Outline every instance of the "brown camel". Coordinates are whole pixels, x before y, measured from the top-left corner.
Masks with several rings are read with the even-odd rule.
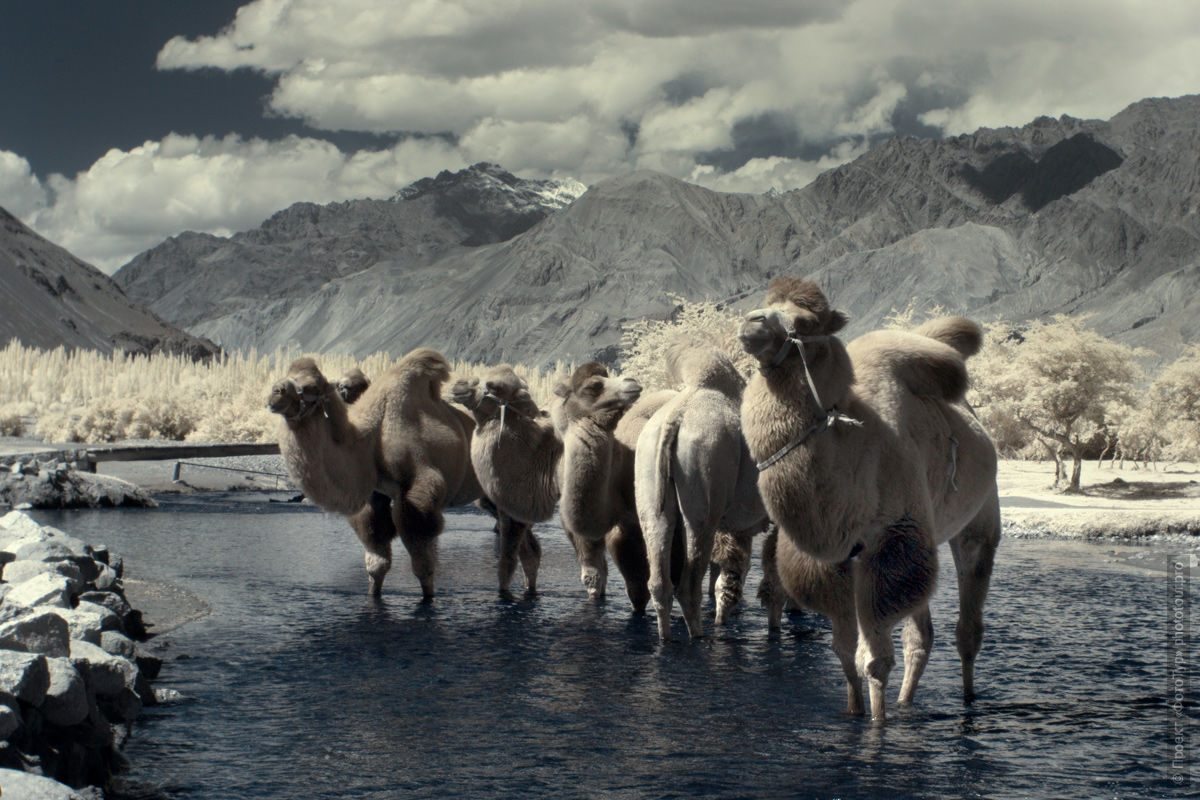
[[[457,381],[452,389],[452,398],[472,411],[475,419],[475,429],[471,444],[471,461],[484,492],[499,512],[500,556],[499,573],[501,593],[507,593],[519,558],[524,572],[527,597],[536,594],[536,582],[541,553],[540,544],[532,531],[533,524],[552,518],[559,497],[558,470],[563,445],[548,415],[542,413],[530,395],[525,382],[505,363],[484,374],[482,389],[479,379]]]
[[[359,368],[355,367],[348,370],[338,381],[336,387],[338,394],[347,405],[351,405],[369,388],[370,382],[366,375]]]
[[[711,346],[688,345],[671,349],[667,356],[667,376],[671,383],[685,387],[653,415],[640,434],[635,453],[635,485],[638,514],[649,554],[650,590],[656,606],[660,639],[669,640],[673,588],[678,597],[689,635],[695,638],[703,634],[700,612],[703,580],[715,558],[720,571],[716,581],[716,624],[723,624],[728,613],[739,601],[753,535],[764,529],[767,517],[756,487],[757,473],[742,436],[739,412],[745,382],[728,357]],[[672,550],[682,544],[684,555],[676,581],[672,568]],[[723,531],[722,547],[713,549],[719,531]]]
[[[929,655],[933,634],[928,605],[937,574],[937,545],[950,541],[958,572],[960,609],[956,640],[962,664],[964,699],[974,698],[974,663],[982,641],[982,612],[1000,532],[995,449],[963,397],[967,387],[966,358],[978,350],[983,336],[976,324],[958,317],[935,320],[914,331],[875,331],[844,345],[834,334],[847,322],[812,282],[782,277],[771,284],[764,308],[748,314],[739,335],[746,350],[759,361],[760,371],[748,386],[742,409],[743,429],[751,454],[758,461],[760,494],[781,533],[777,558],[781,580],[790,593],[831,595],[835,601],[823,608],[837,627],[833,641],[846,673],[868,680],[872,716],[885,718],[885,688],[894,660],[891,631],[904,618],[905,675],[898,699],[909,704]],[[857,631],[853,674],[846,659],[851,619]],[[813,580],[812,559],[822,568]],[[859,712],[851,688],[850,710]],[[845,601],[847,579],[852,600]]]
[[[633,479],[634,449],[640,432],[651,415],[675,393],[657,392],[641,398],[641,386],[631,378],[618,379],[609,376],[607,369],[594,361],[579,367],[569,381],[559,385],[551,415],[565,445],[560,465],[560,519],[575,549],[581,568],[581,580],[592,600],[603,600],[607,584],[606,546],[623,577],[635,613],[643,613],[649,600],[649,565],[635,506]]]
[[[441,354],[426,347],[412,351],[368,388],[353,406],[347,406],[310,357],[292,363],[286,378],[274,386],[267,405],[281,416],[280,448],[291,477],[315,504],[348,516],[364,546],[370,593],[378,597],[392,560],[391,539],[398,534],[411,555],[412,567],[427,600],[433,598],[437,535],[442,531],[444,507],[469,503],[482,495],[470,463],[469,442],[473,422],[469,416],[440,399],[440,386],[449,378],[449,365]]]

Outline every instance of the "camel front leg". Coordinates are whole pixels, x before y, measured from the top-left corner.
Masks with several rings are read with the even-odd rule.
[[[537,595],[537,580],[542,552],[540,543],[533,531],[533,526],[526,524],[524,535],[520,538],[519,556],[525,580],[525,597],[531,598]]]
[[[934,635],[930,613],[927,605],[907,618],[901,636],[905,666],[904,676],[898,699],[899,706],[911,705],[917,686],[927,664],[932,647]]]
[[[391,498],[378,492],[374,492],[368,504],[349,518],[351,525],[364,547],[364,556],[365,566],[368,577],[368,592],[371,597],[381,597],[383,581],[392,564],[392,552],[391,541],[397,533],[391,510]]]
[[[907,515],[882,531],[877,540],[869,545],[853,562],[854,591],[859,637],[856,659],[859,672],[868,682],[873,720],[882,722],[886,717],[885,693],[889,674],[895,662],[891,631],[900,620],[926,607],[936,581],[937,567],[936,551],[928,527]]]
[[[601,601],[605,598],[607,579],[607,564],[603,539],[590,540],[568,531],[567,534],[576,552],[581,571],[581,580],[590,599],[594,601]]]
[[[840,661],[847,684],[847,714],[861,716],[865,712],[862,689],[862,680],[856,662],[856,653],[859,637],[853,598],[847,594],[836,599],[841,603],[830,616],[832,635],[831,647]]]
[[[527,526],[513,519],[507,513],[499,512],[497,519],[497,528],[499,536],[499,554],[498,573],[499,591],[502,597],[511,598],[510,585],[516,570],[522,540],[527,530]]]
[[[968,705],[975,699],[974,678],[974,666],[982,644],[984,628],[982,613],[992,574],[995,554],[1001,536],[1001,525],[998,502],[993,498],[959,536],[951,540],[950,545],[956,568],[959,594],[959,617],[956,629],[956,641],[962,666],[963,701]]]

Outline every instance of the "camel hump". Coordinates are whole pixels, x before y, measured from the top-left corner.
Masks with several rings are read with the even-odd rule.
[[[906,331],[880,330],[859,336],[847,348],[853,362],[859,384],[871,384],[880,379],[898,381],[916,396],[935,397],[951,402],[958,401],[965,396],[969,383],[965,359],[960,351],[940,340]]]
[[[930,320],[915,329],[915,333],[934,339],[948,345],[958,351],[965,359],[978,353],[982,347],[984,337],[982,328],[974,322],[961,316],[949,316]]]
[[[666,357],[666,374],[669,382],[689,388],[708,389],[720,392],[739,400],[745,387],[745,381],[727,354],[711,346],[687,343],[673,346],[668,351]]]

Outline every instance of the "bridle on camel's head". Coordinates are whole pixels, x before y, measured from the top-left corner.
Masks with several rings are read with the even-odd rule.
[[[515,406],[511,406],[511,404],[492,391],[485,391],[480,399],[490,399],[498,405],[499,409],[499,418],[500,428],[503,429],[505,424],[506,411],[511,407],[512,411],[520,416],[526,416],[525,413]]]
[[[765,367],[760,367],[760,373],[765,375],[782,365],[791,351],[795,349],[799,354],[808,389],[816,407],[816,419],[814,423],[791,440],[779,450],[765,460],[755,463],[759,472],[764,471],[777,463],[798,447],[811,436],[831,428],[838,423],[858,427],[862,426],[862,422],[841,413],[835,404],[826,410],[822,402],[806,358],[804,344],[830,340],[833,334],[798,334],[793,330],[787,330],[785,334],[785,340],[769,365]]]
[[[326,407],[327,399],[325,393],[317,393],[312,399],[306,398],[305,393],[294,379],[289,378],[284,381],[292,387],[296,394],[299,404],[298,410],[289,414],[283,414],[284,419],[290,423],[297,423],[312,416],[319,410],[328,418],[328,411]]]

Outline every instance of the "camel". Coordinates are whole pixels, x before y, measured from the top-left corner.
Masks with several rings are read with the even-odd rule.
[[[711,346],[689,345],[673,347],[667,354],[667,374],[670,381],[685,387],[650,418],[639,436],[635,452],[635,486],[637,510],[649,557],[650,577],[649,586],[657,611],[659,636],[664,641],[671,640],[670,621],[673,587],[678,597],[689,636],[696,639],[704,634],[700,614],[703,580],[716,556],[720,570],[715,584],[717,626],[723,624],[729,611],[739,603],[753,535],[764,529],[767,515],[757,492],[757,471],[741,435],[740,408],[745,382],[728,357]],[[684,555],[675,588],[673,584],[672,551],[676,538],[681,536]],[[722,548],[713,549],[718,530],[724,531]]]
[[[409,353],[368,388],[353,406],[348,407],[311,358],[298,359],[291,364],[286,378],[273,386],[267,406],[282,417],[278,443],[289,473],[308,498],[325,509],[347,515],[364,546],[369,593],[377,598],[392,561],[391,540],[398,534],[409,553],[425,600],[433,599],[437,536],[443,528],[443,508],[472,502],[483,494],[469,461],[469,441],[474,422],[470,416],[440,399],[440,386],[449,378],[449,364],[439,352],[423,347]]]
[[[457,381],[452,388],[452,398],[474,414],[475,428],[471,443],[471,461],[484,493],[498,509],[500,544],[499,574],[501,593],[507,594],[519,556],[525,577],[527,597],[536,595],[536,580],[541,554],[540,544],[532,531],[533,524],[552,518],[559,497],[558,464],[563,451],[563,444],[548,415],[542,413],[528,392],[527,384],[505,363],[484,374],[482,391],[479,379]]]
[[[949,541],[957,569],[960,611],[957,632],[965,702],[974,699],[974,664],[982,642],[982,611],[1000,535],[995,448],[964,399],[968,381],[965,360],[982,346],[980,327],[958,316],[934,320],[913,331],[874,331],[845,344],[835,335],[848,321],[810,281],[780,277],[769,286],[764,308],[748,313],[739,333],[742,345],[761,365],[747,388],[742,409],[743,433],[760,471],[758,485],[768,513],[781,530],[777,558],[781,581],[795,598],[829,614],[835,627],[834,646],[852,683],[867,679],[873,719],[886,718],[885,689],[895,659],[890,632],[902,618],[905,671],[898,702],[909,705],[931,650],[933,633],[928,604],[937,576],[937,545]],[[848,709],[861,714],[861,704],[850,687]],[[848,660],[849,641],[855,641],[853,663]],[[813,603],[818,594],[831,602]]]
[[[641,397],[641,386],[631,378],[618,379],[609,376],[607,369],[597,362],[589,362],[578,368],[569,381],[559,385],[550,414],[564,444],[559,477],[561,492],[559,507],[561,521],[576,552],[581,570],[581,580],[591,600],[604,600],[607,584],[606,548],[625,580],[626,591],[636,614],[643,613],[649,600],[649,567],[635,503],[633,480],[634,449],[641,430],[654,412],[675,393],[657,392]]]
[[[350,368],[338,381],[336,387],[338,394],[347,405],[351,405],[369,388],[370,382],[366,375],[358,367]]]

